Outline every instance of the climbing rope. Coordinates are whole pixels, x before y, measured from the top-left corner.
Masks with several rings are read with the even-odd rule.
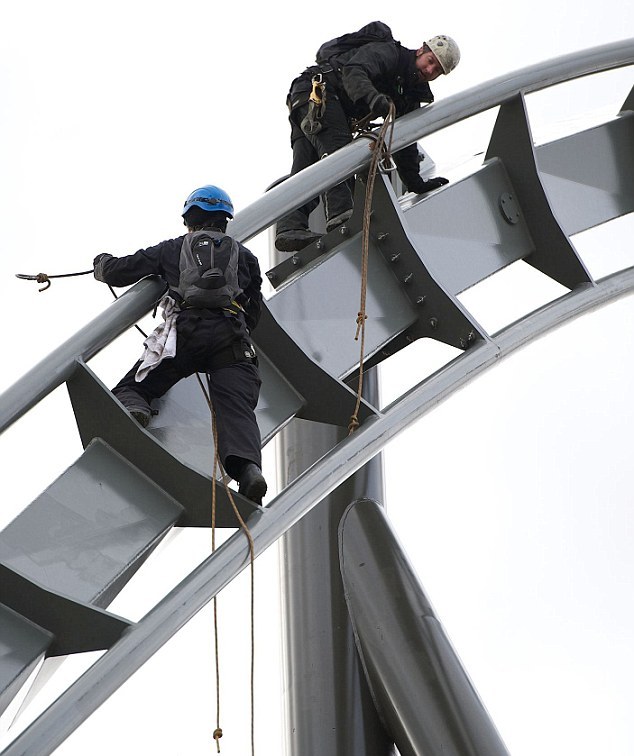
[[[46,285],[39,289],[40,292],[44,291],[51,286],[51,279],[60,278],[72,277],[90,274],[94,273],[92,267],[90,270],[72,273],[52,275],[49,275],[45,273],[39,273],[35,275],[21,274],[16,274],[16,277],[23,280],[33,280],[38,282],[36,283],[43,283]]]
[[[247,525],[240,514],[232,493],[229,487],[226,473],[220,462],[218,454],[217,429],[215,412],[211,399],[211,377],[207,375],[207,389],[196,372],[197,379],[209,408],[212,421],[212,431],[214,446],[214,460],[212,480],[212,554],[215,550],[216,489],[216,471],[220,469],[223,484],[237,519],[248,541],[251,573],[251,597],[250,601],[251,619],[251,669],[250,673],[251,723],[251,754],[255,756],[255,734],[254,719],[255,687],[254,682],[255,668],[255,587],[254,566],[255,552],[253,538]],[[220,724],[220,687],[217,609],[216,596],[213,597],[214,614],[215,655],[216,673],[216,728],[213,734],[213,738],[216,742],[217,752],[220,753],[220,745],[219,741],[223,734]]]
[[[368,266],[369,254],[369,235],[373,194],[375,181],[378,170],[390,170],[391,152],[395,115],[394,103],[390,103],[390,109],[378,133],[372,132],[361,132],[360,136],[369,138],[373,140],[371,147],[373,151],[368,173],[365,196],[362,229],[361,280],[360,303],[356,321],[357,326],[354,340],[360,340],[359,374],[355,407],[354,411],[350,419],[348,429],[350,436],[359,426],[358,415],[362,397],[364,370],[366,308]]]
[[[44,273],[39,273],[34,275],[26,274],[15,274],[18,279],[25,280],[30,280],[45,284],[38,292],[42,292],[48,289],[51,285],[51,279],[73,277],[91,274],[94,272],[94,269],[84,271],[71,273],[51,275]],[[115,300],[119,298],[114,289],[111,285],[107,284],[107,285]],[[135,323],[135,327],[144,338],[147,338],[147,334],[137,325]]]

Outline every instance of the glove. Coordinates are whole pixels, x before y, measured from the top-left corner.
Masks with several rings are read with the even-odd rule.
[[[101,282],[107,283],[104,276],[104,265],[108,260],[113,259],[113,255],[107,253],[103,253],[98,255],[94,258],[93,263],[94,275],[95,279]]]
[[[449,183],[447,179],[443,177],[425,178],[420,177],[409,185],[408,186],[408,190],[419,194],[423,194],[436,189]]]
[[[379,93],[371,100],[369,107],[370,111],[373,116],[382,116],[384,117],[388,115],[390,109],[391,101],[385,94]]]

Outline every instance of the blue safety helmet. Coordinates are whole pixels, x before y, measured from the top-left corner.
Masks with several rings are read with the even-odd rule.
[[[220,211],[225,213],[229,218],[233,218],[233,204],[228,194],[218,187],[213,185],[207,185],[193,191],[188,197],[184,205],[182,215],[183,217],[192,206],[196,206],[205,211]]]

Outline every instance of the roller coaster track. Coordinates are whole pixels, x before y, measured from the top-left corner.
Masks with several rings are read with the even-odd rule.
[[[367,363],[375,366],[418,338],[433,338],[457,348],[461,354],[381,411],[365,400],[360,413],[361,427],[334,447],[260,510],[236,495],[253,537],[256,554],[268,548],[333,490],[381,451],[388,442],[469,381],[532,340],[589,311],[634,291],[634,267],[594,281],[569,237],[634,210],[634,88],[617,114],[603,124],[540,146],[534,145],[525,100],[527,94],[573,79],[634,64],[634,39],[562,57],[496,79],[398,119],[394,133],[394,150],[484,111],[500,108],[483,164],[469,175],[426,197],[398,197],[386,177],[379,182],[373,200],[368,290]],[[57,387],[66,382],[85,450],[81,458],[0,533],[2,641],[13,653],[0,660],[0,712],[7,706],[42,657],[106,648],[106,652],[2,752],[8,756],[49,754],[155,652],[248,565],[244,536],[236,532],[136,624],[108,612],[106,606],[173,525],[205,527],[209,520],[208,440],[199,419],[206,409],[192,382],[180,384],[162,400],[159,414],[147,430],[140,428],[87,366],[88,361],[153,307],[163,290],[163,283],[152,278],[141,281],[0,397],[0,431],[4,431]],[[266,442],[295,417],[346,426],[355,400],[348,383],[358,371],[358,345],[343,343],[339,325],[354,323],[357,306],[340,292],[358,290],[362,203],[359,195],[351,221],[267,272],[276,291],[268,300],[256,337],[264,380],[257,419]],[[482,328],[456,296],[519,259],[566,287],[567,293],[491,335]],[[359,187],[369,159],[367,140],[359,140],[272,189],[236,217],[229,232],[245,243],[294,208],[354,173]],[[123,521],[128,536],[118,563],[98,560],[90,577],[69,566],[87,541],[100,556],[120,533]],[[50,543],[44,513],[59,515],[59,530],[67,536]],[[220,526],[231,526],[227,501],[221,497]],[[471,210],[458,221],[456,208]]]

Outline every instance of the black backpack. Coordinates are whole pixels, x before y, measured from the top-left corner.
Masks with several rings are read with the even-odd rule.
[[[186,234],[182,243],[179,264],[180,271],[179,284],[176,290],[182,298],[182,307],[213,308],[229,307],[242,291],[238,284],[239,245],[234,239],[222,233],[209,230],[201,230]],[[224,267],[219,264],[226,260]]]
[[[364,26],[356,32],[349,33],[330,40],[321,45],[316,54],[316,63],[320,65],[327,63],[333,57],[373,42],[395,42],[390,27],[380,21],[374,21]]]

